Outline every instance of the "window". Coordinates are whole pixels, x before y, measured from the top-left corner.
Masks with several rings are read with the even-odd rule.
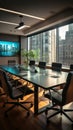
[[[29,41],[29,49],[35,50],[38,49],[39,51],[38,57],[37,57],[36,61],[43,60],[41,61],[45,61],[48,63],[46,64],[51,64],[53,62],[59,62],[63,64],[63,66],[67,66],[66,67],[70,66],[70,64],[73,64],[73,24],[69,24],[64,26],[63,26],[53,29],[49,31],[44,32],[30,37],[28,37]]]

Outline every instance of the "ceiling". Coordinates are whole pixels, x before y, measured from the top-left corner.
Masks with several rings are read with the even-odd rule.
[[[41,30],[54,25],[54,24],[62,22],[66,20],[71,19],[73,18],[73,0],[65,1],[67,0],[0,0],[0,33],[10,34],[19,35],[28,35]],[[27,25],[31,27],[27,27],[21,30],[18,30],[14,28],[20,23],[20,19],[19,15],[23,15],[23,22],[24,22],[26,26]],[[25,15],[25,14],[30,15],[32,16],[31,17],[27,16],[25,16]],[[13,24],[11,24],[5,23],[5,22],[9,22]],[[14,22],[17,25],[13,25]],[[36,18],[32,17],[33,16],[37,17]],[[11,12],[14,11],[16,12]]]

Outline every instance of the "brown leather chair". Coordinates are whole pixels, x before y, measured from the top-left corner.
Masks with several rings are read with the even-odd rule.
[[[16,60],[8,60],[8,64],[9,66],[13,66],[16,65]]]
[[[29,63],[30,66],[35,65],[35,60],[30,60]]]
[[[73,71],[73,64],[70,64],[70,71]]]
[[[14,82],[10,82],[10,80],[8,80],[6,73],[6,72],[0,69],[0,78],[1,84],[3,89],[6,94],[7,101],[4,103],[4,107],[6,104],[12,104],[12,106],[8,108],[5,112],[6,117],[7,115],[7,113],[14,108],[14,107],[19,106],[26,110],[28,115],[29,115],[29,109],[28,109],[23,105],[26,104],[30,104],[30,108],[32,106],[32,102],[26,101],[20,102],[19,98],[20,99],[23,99],[23,97],[29,94],[32,94],[33,92],[31,89],[26,86],[24,86],[18,82],[19,83],[15,83],[15,80]],[[14,100],[15,101],[8,101],[8,97]]]
[[[45,69],[46,67],[46,62],[42,61],[39,61],[38,67]]]
[[[59,71],[63,70],[62,69],[62,64],[61,63],[53,62],[52,65],[52,70]]]
[[[60,113],[61,115],[64,114],[73,124],[73,119],[71,119],[69,115],[68,116],[66,112],[73,111],[73,109],[68,109],[70,108],[66,109],[63,109],[63,106],[72,102],[73,102],[73,72],[70,72],[68,75],[65,86],[64,85],[64,89],[57,90],[51,89],[50,88],[50,92],[46,93],[45,96],[47,98],[51,100],[52,101],[52,105],[53,106],[49,107],[46,108],[46,112],[45,112],[47,116],[47,121],[48,123],[49,119],[56,115]],[[53,114],[49,116],[47,114],[48,110],[53,110],[57,111]],[[55,107],[57,106],[61,107],[59,108]]]

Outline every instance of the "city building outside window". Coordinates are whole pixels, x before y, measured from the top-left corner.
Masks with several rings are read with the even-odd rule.
[[[56,28],[45,32],[40,33],[36,35],[28,37],[29,44],[28,45],[30,46],[28,46],[30,50],[34,50],[38,49],[39,51],[37,52],[40,52],[36,55],[38,55],[36,61],[37,62],[42,61],[46,61],[47,63],[47,65],[51,65],[52,62],[58,62],[62,63],[63,66],[68,67],[71,65],[69,64],[73,64],[73,23],[70,24]]]

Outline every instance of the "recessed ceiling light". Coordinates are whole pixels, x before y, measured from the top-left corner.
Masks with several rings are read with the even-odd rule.
[[[14,25],[18,25],[20,24],[10,22],[4,21],[0,21],[0,23],[9,24]]]
[[[31,27],[27,25],[19,26],[19,24],[15,23],[13,23],[5,21],[0,21],[0,23],[8,24],[17,26],[18,28],[16,29],[20,30],[26,27]]]
[[[27,27],[31,27],[30,26],[24,25],[19,27],[16,29],[20,30]]]
[[[7,9],[3,8],[0,8],[1,11],[6,11],[7,12],[16,14],[29,17],[36,19],[42,20],[46,20],[43,18],[39,17],[27,14],[26,14],[19,12]]]

